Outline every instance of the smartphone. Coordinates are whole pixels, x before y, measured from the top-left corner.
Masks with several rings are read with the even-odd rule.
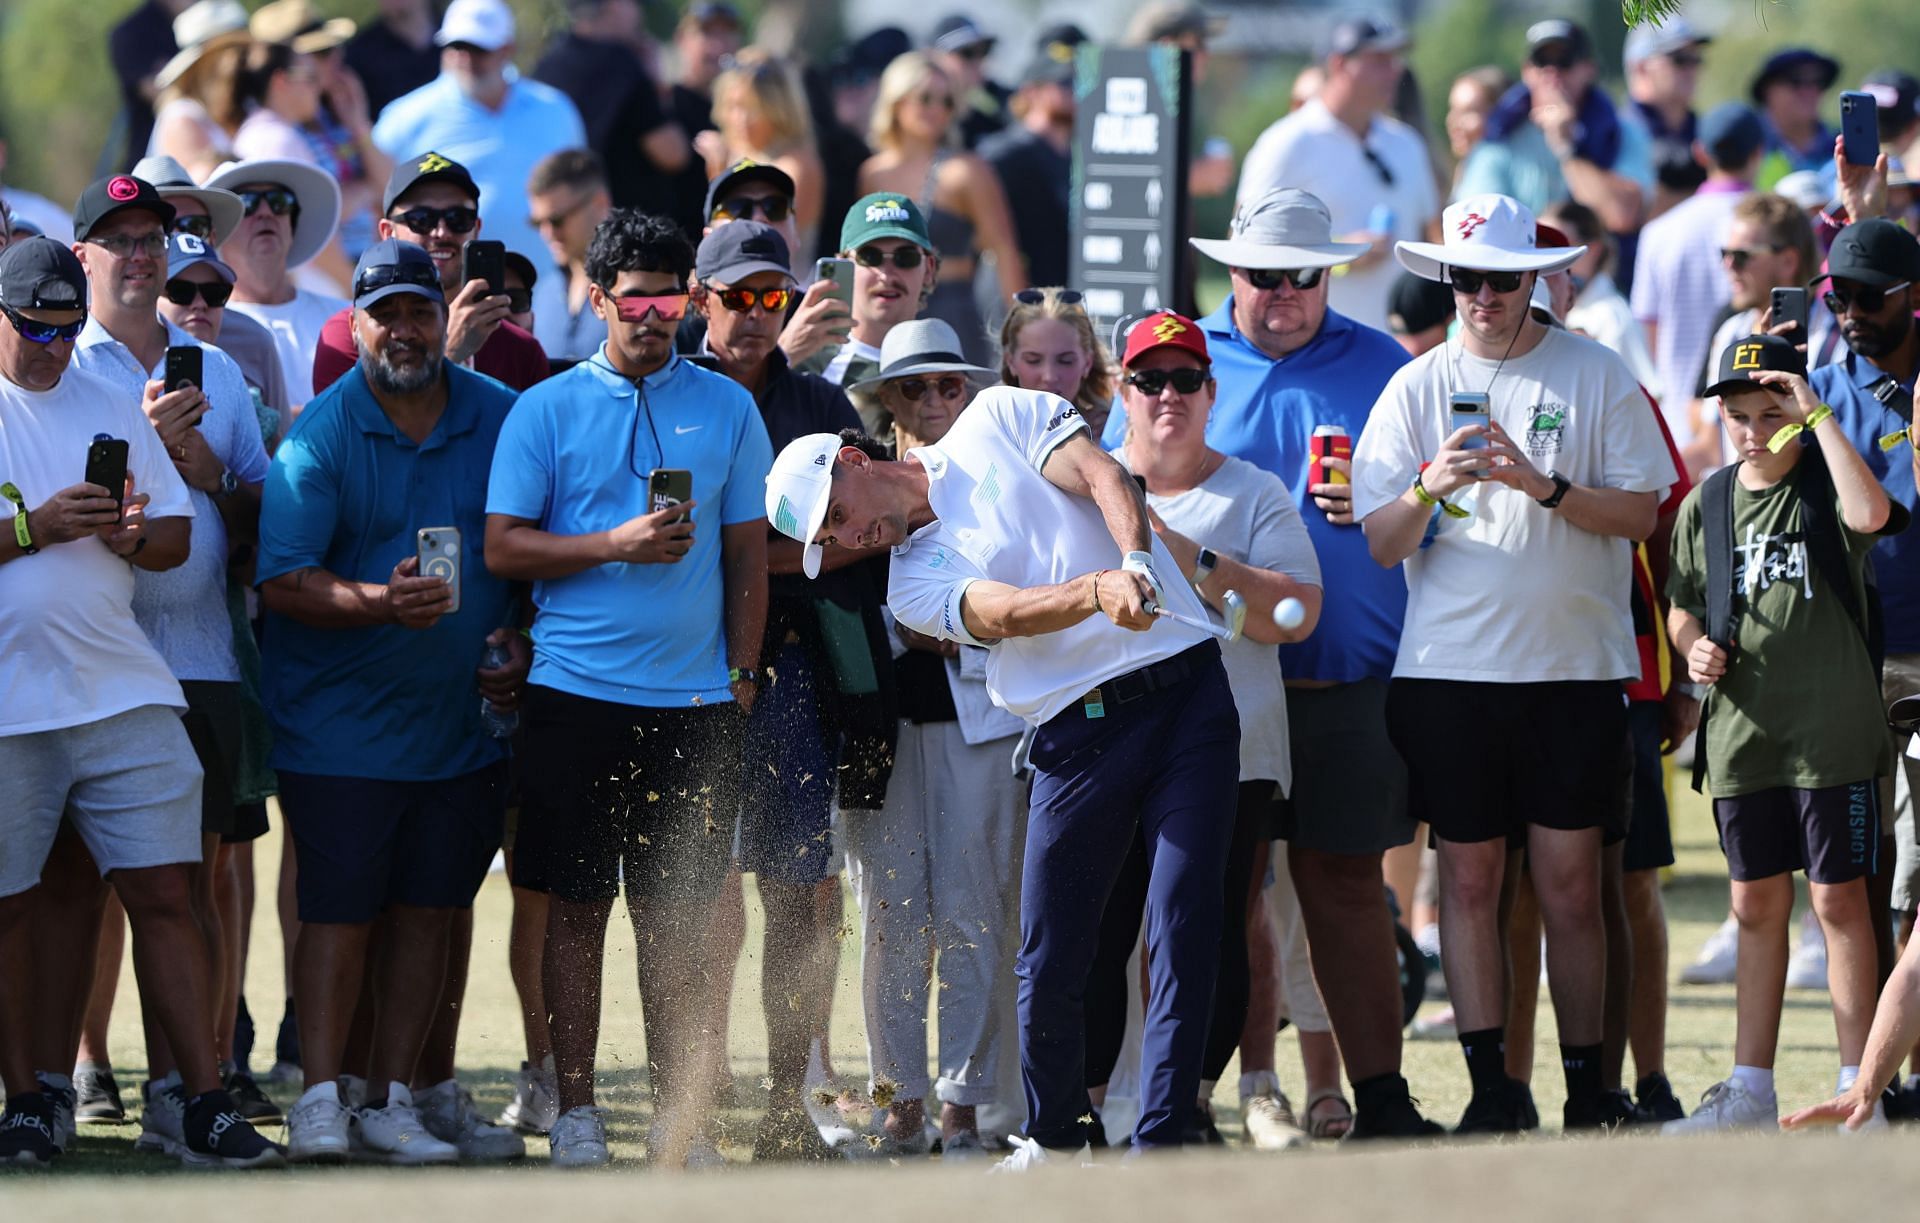
[[[1794,323],[1794,330],[1784,337],[1795,346],[1807,344],[1808,297],[1806,288],[1794,286],[1784,286],[1771,289],[1770,308],[1771,323],[1776,326],[1784,321]]]
[[[1870,94],[1849,90],[1840,95],[1841,119],[1841,133],[1844,139],[1844,158],[1850,165],[1871,167],[1876,163],[1880,153],[1880,141],[1876,99]]]
[[[468,281],[482,280],[488,285],[489,296],[505,293],[505,245],[502,241],[476,239],[467,243],[463,256],[463,280]]]
[[[163,386],[168,393],[188,386],[198,389],[203,387],[203,350],[197,345],[187,346],[171,346],[167,348],[164,367]]]
[[[657,468],[650,471],[648,479],[649,497],[649,514],[692,500],[693,492],[692,472],[686,469],[667,469]],[[673,521],[686,521],[690,515],[682,514]]]
[[[829,295],[851,309],[853,292],[854,266],[852,261],[844,258],[826,257],[816,260],[815,271],[816,279],[830,281],[834,287]]]
[[[129,442],[105,434],[96,434],[87,451],[84,482],[104,488],[120,507],[124,507],[129,451]]]
[[[1144,475],[1137,473],[1131,473],[1131,477],[1138,487],[1144,497],[1147,493],[1147,481]]]
[[[1448,432],[1456,431],[1465,426],[1478,426],[1483,428],[1490,423],[1490,395],[1485,392],[1455,391],[1450,394],[1451,421]],[[1482,435],[1466,439],[1460,447],[1464,450],[1478,450],[1487,448],[1486,438]],[[1485,478],[1484,472],[1474,472],[1475,478]]]
[[[460,530],[455,526],[420,528],[417,533],[418,573],[425,577],[440,577],[446,581],[451,591],[451,602],[447,609],[448,615],[459,611],[461,595],[461,563],[462,543]]]

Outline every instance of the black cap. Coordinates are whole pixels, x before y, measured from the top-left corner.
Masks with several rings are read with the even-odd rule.
[[[1920,117],[1920,80],[1900,69],[1883,69],[1872,74],[1865,79],[1862,90],[1875,98],[1881,130],[1900,131]]]
[[[531,290],[537,284],[538,274],[534,264],[528,257],[516,251],[509,250],[504,253],[505,266],[509,271],[517,273],[527,289]]]
[[[436,265],[422,246],[396,238],[387,238],[375,242],[363,252],[356,266],[353,282],[353,307],[363,309],[396,294],[414,294],[443,304],[445,299]]]
[[[157,217],[163,227],[170,227],[176,211],[150,182],[127,175],[115,175],[95,181],[87,187],[76,204],[72,218],[76,240],[84,240],[101,221],[118,212],[135,209],[147,211]]]
[[[35,236],[16,241],[0,252],[0,304],[12,309],[85,310],[88,292],[86,275],[78,258],[68,246],[44,236]]]
[[[912,39],[901,29],[894,26],[886,26],[874,30],[842,49],[833,62],[831,72],[837,80],[855,82],[877,78],[893,60],[913,49]]]
[[[477,208],[480,198],[480,189],[465,166],[435,152],[430,151],[395,163],[389,178],[383,200],[382,213],[390,212],[397,201],[414,187],[426,182],[445,182],[461,187],[471,194]]]
[[[701,242],[696,255],[695,276],[702,283],[719,282],[731,285],[757,273],[776,272],[791,277],[791,262],[788,244],[778,230],[762,222],[741,220],[714,228]]]
[[[1754,373],[1767,370],[1787,372],[1804,376],[1806,372],[1805,356],[1785,337],[1768,335],[1750,335],[1727,346],[1720,358],[1717,380],[1705,390],[1706,397],[1718,397],[1745,390],[1768,389],[1751,377]]]
[[[1790,47],[1777,52],[1768,58],[1755,78],[1750,91],[1752,99],[1757,105],[1764,104],[1764,95],[1768,86],[1775,80],[1802,67],[1813,66],[1820,75],[1822,90],[1830,87],[1838,77],[1839,65],[1835,60],[1811,48],[1803,47]]]
[[[711,0],[690,5],[686,14],[686,18],[704,26],[715,21],[729,24],[737,30],[744,29],[744,22],[739,10],[735,5],[724,0]]]
[[[1885,288],[1905,282],[1920,282],[1920,241],[1895,223],[1880,217],[1848,225],[1837,234],[1829,251],[1827,276],[1848,280],[1873,288]]]
[[[770,184],[792,201],[796,194],[796,186],[790,175],[776,165],[744,159],[730,166],[710,182],[705,199],[704,215],[711,222],[715,208],[728,190],[747,182],[758,181]]]
[[[1591,60],[1593,56],[1592,43],[1586,31],[1578,24],[1565,18],[1553,18],[1534,23],[1526,32],[1529,62],[1536,62],[1536,54],[1548,45],[1565,44],[1575,62]]]
[[[1044,50],[1037,52],[1029,62],[1020,79],[1020,85],[1047,84],[1070,86],[1074,83],[1076,70],[1072,50],[1068,47],[1065,59],[1058,59]]]
[[[1372,51],[1392,52],[1404,50],[1411,42],[1405,31],[1388,21],[1362,16],[1345,18],[1335,23],[1321,41],[1319,47],[1319,58],[1323,60],[1334,55],[1346,56]]]
[[[997,41],[995,36],[988,34],[972,17],[961,14],[953,14],[943,19],[935,26],[928,44],[931,49],[952,52],[984,44],[990,45]]]
[[[1057,60],[1071,61],[1077,48],[1090,40],[1081,27],[1071,22],[1059,22],[1044,27],[1036,36],[1034,49],[1041,54]]]
[[[1391,286],[1388,301],[1388,325],[1393,334],[1415,334],[1446,323],[1455,316],[1456,306],[1451,286],[1440,281],[1430,280],[1410,272],[1402,271]]]

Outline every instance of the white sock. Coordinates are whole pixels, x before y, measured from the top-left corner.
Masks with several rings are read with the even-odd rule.
[[[1249,1073],[1243,1073],[1239,1080],[1239,1096],[1242,1103],[1255,1096],[1266,1094],[1279,1094],[1280,1090],[1277,1073],[1271,1069]]]
[[[1730,1077],[1732,1081],[1738,1083],[1757,1098],[1770,1099],[1774,1097],[1774,1071],[1770,1068],[1764,1068],[1736,1065]]]
[[[1908,1091],[1920,1091],[1920,1072],[1908,1075],[1905,1086]]]
[[[1860,1067],[1856,1065],[1847,1065],[1840,1068],[1837,1078],[1836,1094],[1844,1094],[1854,1086],[1860,1075]]]

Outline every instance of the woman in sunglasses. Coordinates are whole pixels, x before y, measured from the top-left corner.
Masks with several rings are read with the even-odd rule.
[[[1116,391],[1115,373],[1109,353],[1094,328],[1079,291],[1061,288],[1028,288],[1013,294],[1013,306],[1000,331],[1000,374],[1003,384],[1053,393],[1076,404],[1094,437],[1101,437]]]
[[[278,160],[316,166],[342,185],[342,219],[348,218],[354,206],[364,212],[370,204],[362,181],[358,200],[349,199],[346,188],[353,179],[337,155],[323,158],[308,133],[320,120],[322,91],[319,67],[312,56],[295,52],[289,45],[257,42],[248,47],[237,68],[233,86],[234,111],[245,116],[233,139],[234,157],[240,160]],[[351,283],[354,262],[335,234],[315,257],[314,267],[338,284]]]
[[[825,191],[825,176],[804,95],[793,69],[783,59],[751,46],[734,57],[733,66],[715,79],[713,116],[717,131],[698,134],[693,145],[706,161],[708,178],[717,178],[743,159],[777,166],[793,180],[794,189],[792,204],[799,239],[792,252],[796,268],[810,261],[815,250]]]
[[[914,199],[927,219],[928,230],[941,261],[941,278],[928,304],[927,313],[952,325],[970,362],[983,363],[990,359],[989,335],[975,303],[973,285],[979,252],[991,251],[1001,291],[1009,295],[1027,287],[1025,262],[1016,245],[1010,211],[998,176],[984,160],[954,148],[956,104],[954,84],[926,53],[912,52],[896,58],[881,77],[868,140],[877,152],[861,166],[858,183],[860,193],[889,192]]]

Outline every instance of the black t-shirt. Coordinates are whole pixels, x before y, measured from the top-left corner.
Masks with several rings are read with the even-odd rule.
[[[438,76],[440,69],[440,51],[431,41],[424,47],[416,47],[401,38],[381,20],[364,27],[344,46],[345,61],[361,80],[368,98],[370,114],[375,117],[392,101],[429,83]]]
[[[894,660],[894,675],[899,704],[900,716],[915,724],[950,722],[958,720],[944,658],[928,651],[910,649]]]
[[[962,145],[969,150],[976,150],[985,139],[1003,130],[1009,122],[1011,91],[993,81],[986,81],[982,88],[987,100],[987,106],[969,105],[962,114],[959,124]]]
[[[637,54],[630,48],[614,43],[586,39],[569,32],[553,41],[530,75],[568,94],[580,111],[590,146],[600,155],[606,167],[609,189],[614,205],[656,209],[663,205],[656,180],[661,176],[642,150],[641,139],[667,121],[656,87]]]
[[[156,120],[150,101],[141,94],[141,83],[155,75],[177,51],[172,31],[172,16],[158,0],[148,0],[114,28],[109,36],[109,55],[119,83],[128,126],[124,160],[128,166],[145,155]]]
[[[1069,267],[1069,208],[1071,185],[1071,156],[1023,127],[1013,127],[987,140],[977,150],[999,175],[1013,219],[1017,246],[1026,260],[1027,282],[1036,286],[1065,286]]]

